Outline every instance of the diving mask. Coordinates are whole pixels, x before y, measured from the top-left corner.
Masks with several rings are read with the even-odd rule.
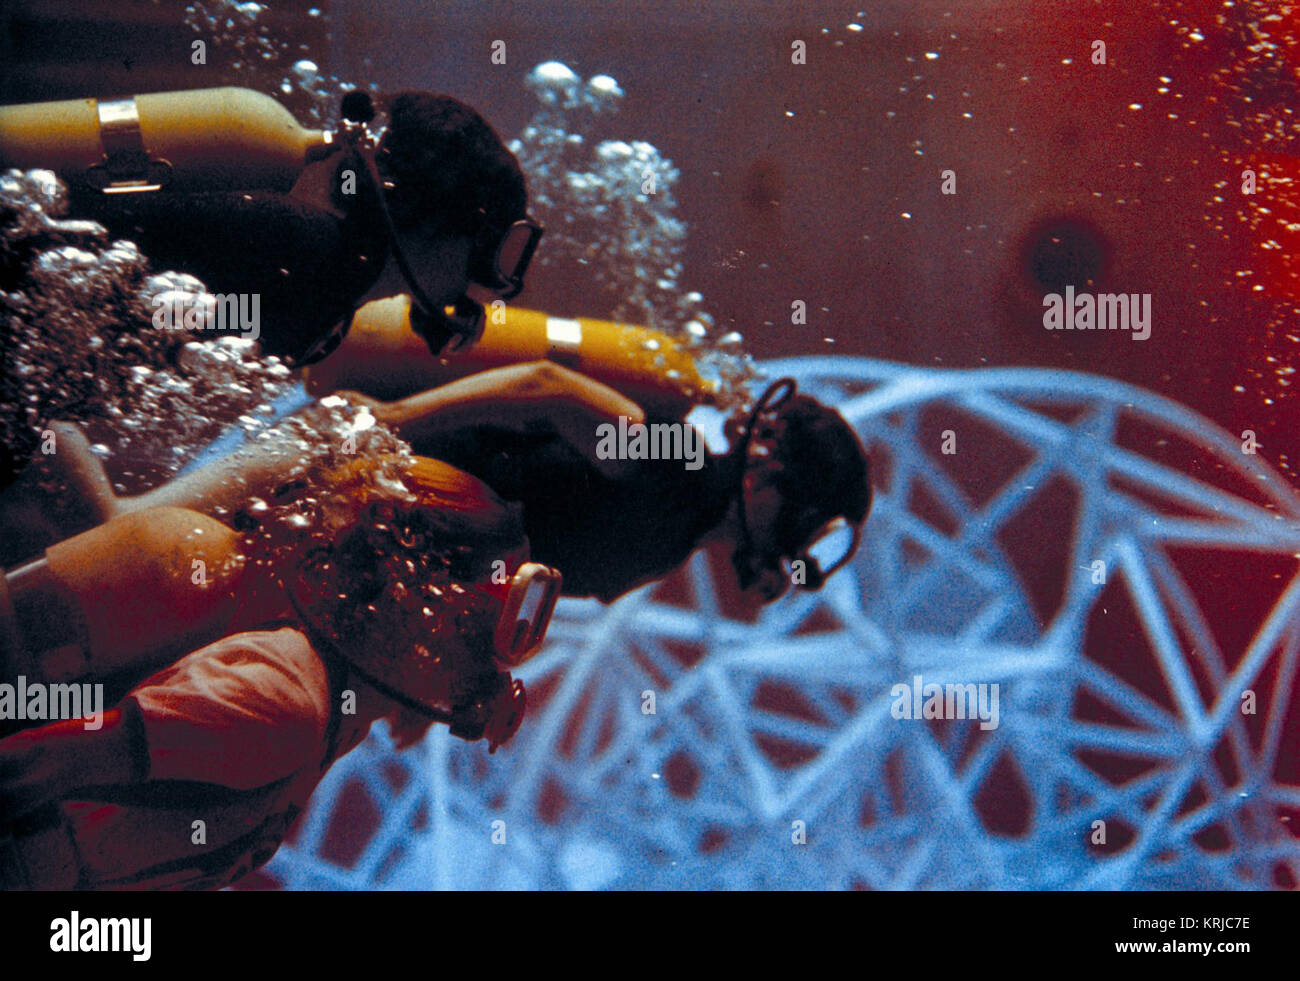
[[[780,423],[780,410],[796,394],[796,381],[787,377],[773,382],[758,399],[743,428],[735,452],[738,458],[737,512],[740,526],[740,542],[732,559],[742,586],[747,589],[760,578],[761,571],[779,560],[784,572],[784,580],[808,591],[818,590],[830,576],[851,561],[860,544],[860,526],[841,515],[830,518],[799,539],[803,544],[790,555],[760,554],[755,542],[750,521],[750,499],[746,479],[752,467],[770,454]],[[800,562],[801,576],[794,575],[794,564]]]

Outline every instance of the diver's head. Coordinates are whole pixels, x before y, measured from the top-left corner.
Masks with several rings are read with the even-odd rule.
[[[726,534],[735,544],[732,560],[742,590],[755,589],[765,602],[779,597],[791,583],[806,589],[819,589],[827,577],[853,557],[871,501],[868,458],[855,432],[838,413],[806,395],[797,394],[794,380],[784,377],[768,387],[746,419],[734,419],[726,426],[731,448],[728,471],[737,491]]]
[[[411,297],[411,325],[435,354],[449,353],[477,339],[484,326],[483,302],[514,297],[523,289],[523,278],[542,233],[541,226],[526,215],[526,182],[516,159],[482,116],[471,107],[449,96],[417,91],[396,93],[387,100],[389,123],[376,147],[368,125],[376,112],[367,94],[354,90],[343,97],[343,124],[335,142],[348,154],[331,164],[339,173],[351,169],[368,185],[365,193],[352,200],[377,221],[388,241],[385,264],[366,292],[355,300],[354,310],[369,301],[406,293]],[[312,364],[338,348],[351,324],[346,317],[329,334],[319,339],[297,363]],[[343,204],[334,190],[332,206]]]
[[[522,720],[525,698],[522,684],[511,679],[500,643],[502,624],[514,598],[508,587],[531,565],[525,562],[527,545],[517,509],[504,504],[475,478],[436,461],[419,458],[402,480],[414,499],[405,501],[350,491],[339,496],[322,518],[328,528],[327,543],[313,545],[291,562],[283,579],[285,591],[306,632],[322,655],[334,656],[404,712],[407,723],[414,716],[450,724],[453,734],[468,739],[487,738],[492,749],[509,738]],[[500,569],[502,587],[492,586]]]
[[[376,153],[381,176],[393,185],[387,196],[394,224],[403,235],[419,228],[430,234],[459,237],[472,241],[487,231],[502,232],[514,222],[526,217],[527,196],[525,179],[516,159],[482,116],[469,106],[449,96],[415,91],[395,94],[388,101],[389,125]],[[486,286],[492,286],[490,274],[480,261],[471,272]]]
[[[446,346],[446,332],[465,334],[481,327],[482,307],[468,295],[472,283],[484,297],[513,298],[523,287],[523,277],[541,233],[540,225],[528,218],[526,182],[517,160],[482,116],[469,106],[449,96],[409,90],[388,99],[389,125],[374,155],[376,172],[382,184],[394,242],[389,264],[367,297],[374,298],[410,291],[415,309],[426,321],[420,326],[432,347]]]

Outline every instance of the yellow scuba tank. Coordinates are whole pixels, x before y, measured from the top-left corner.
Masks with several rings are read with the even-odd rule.
[[[167,507],[127,514],[48,548],[43,557],[0,575],[0,651],[10,670],[49,684],[143,670],[226,635],[235,616],[269,619],[278,612],[284,601],[258,586],[240,554],[238,533],[218,521],[188,509]]]
[[[288,191],[306,164],[330,151],[331,134],[302,127],[285,107],[269,96],[247,88],[227,87],[129,96],[117,99],[83,99],[0,107],[0,167],[51,168],[73,188],[95,188],[110,193],[151,190],[204,191],[261,188]]]
[[[400,398],[487,369],[538,360],[550,360],[580,372],[616,390],[651,411],[673,416],[683,416],[693,405],[711,402],[715,388],[702,378],[692,355],[680,342],[664,333],[650,328],[585,318],[569,319],[504,304],[489,306],[482,336],[469,347],[444,358],[434,357],[410,325],[410,299],[404,295],[367,303],[358,312],[344,341],[331,356],[305,371],[309,391],[320,396],[341,389],[354,389],[384,400]]]

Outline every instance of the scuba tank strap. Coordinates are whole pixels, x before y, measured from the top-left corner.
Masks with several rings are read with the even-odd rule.
[[[126,695],[119,704],[121,715],[121,724],[126,735],[127,750],[131,764],[130,784],[140,784],[148,781],[152,766],[143,709],[133,695]]]

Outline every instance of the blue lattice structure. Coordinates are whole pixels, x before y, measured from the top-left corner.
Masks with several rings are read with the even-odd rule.
[[[492,756],[436,727],[422,745],[395,755],[382,725],[327,774],[299,831],[266,868],[286,888],[1267,888],[1300,882],[1300,847],[1289,822],[1300,810],[1296,775],[1300,498],[1280,477],[1210,421],[1160,396],[1097,377],[1034,368],[939,372],[852,358],[805,358],[765,365],[842,411],[872,451],[876,499],[859,556],[819,593],[789,595],[751,620],[737,615],[709,556],[697,554],[673,583],[644,588],[607,607],[581,600],[561,603],[545,650],[519,674],[530,687],[530,714],[513,743]],[[921,674],[927,683],[998,683],[1001,724],[986,732],[975,722],[895,719],[891,687]],[[1268,583],[1277,593],[1247,625],[1226,582],[1254,596]],[[956,453],[939,449],[951,431]]]

